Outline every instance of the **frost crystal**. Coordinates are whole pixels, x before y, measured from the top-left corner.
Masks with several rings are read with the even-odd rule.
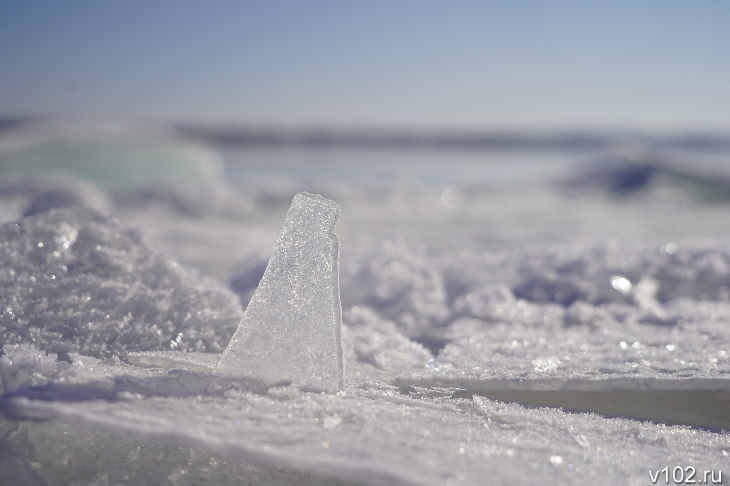
[[[220,284],[210,279],[202,278],[194,271],[150,247],[137,231],[115,218],[87,208],[54,208],[22,219],[17,222],[0,225],[0,346],[31,343],[39,350],[56,354],[68,361],[68,353],[77,353],[98,358],[123,357],[131,352],[171,350],[187,352],[219,353],[233,333],[242,313],[236,297]]]
[[[269,383],[288,382],[319,390],[334,392],[343,389],[343,361],[340,332],[341,328],[341,311],[338,274],[339,244],[334,228],[340,214],[339,206],[321,196],[301,192],[295,196],[270,261],[239,326],[217,365],[217,370],[223,374],[252,377]]]

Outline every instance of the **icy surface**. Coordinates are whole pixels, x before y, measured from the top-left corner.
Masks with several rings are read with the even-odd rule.
[[[242,321],[222,355],[216,369],[219,373],[255,378],[268,383],[287,382],[328,391],[337,391],[343,388],[343,361],[341,341],[341,309],[339,289],[339,243],[334,229],[341,211],[335,203],[318,195],[301,192],[294,197],[281,233],[265,272],[244,314]]]
[[[145,395],[161,385],[151,386],[140,379],[114,398],[113,390],[101,394],[106,400],[71,401],[17,398],[11,405],[30,417],[60,419],[69,424],[110,432],[173,445],[184,444],[215,453],[225,453],[234,465],[236,460],[279,466],[317,477],[334,478],[356,484],[399,485],[482,484],[487,477],[490,484],[568,483],[573,484],[649,484],[647,469],[661,469],[667,464],[691,464],[699,470],[721,469],[727,465],[730,443],[727,435],[683,427],[673,427],[586,414],[574,414],[555,409],[530,409],[517,404],[505,404],[480,397],[452,398],[450,390],[414,389],[408,396],[389,386],[360,386],[338,395],[304,393],[278,388],[256,391],[240,386],[209,386],[201,397],[201,388],[190,390],[191,397]],[[180,466],[192,476],[209,470],[186,459],[160,463],[159,468],[166,472]],[[115,443],[91,436],[96,441],[115,448],[126,457],[133,457],[137,443],[127,440]],[[59,469],[69,476],[71,468],[53,464],[52,458],[41,458],[46,469]],[[67,464],[71,467],[87,454],[83,449],[68,455]],[[110,467],[106,469],[118,481],[132,473]],[[23,424],[15,434],[38,434],[37,427]],[[182,381],[175,388],[186,389]],[[68,440],[62,434],[56,441]]]
[[[107,209],[140,227],[145,239],[114,218],[77,208],[51,209],[64,201],[44,198],[44,206],[19,189],[0,191],[3,221],[34,213],[17,224],[50,235],[43,240],[3,232],[3,296],[15,296],[24,321],[2,321],[5,344],[0,360],[3,394],[0,403],[0,468],[31,484],[115,485],[120,484],[455,484],[652,484],[647,471],[677,466],[727,473],[730,455],[728,416],[730,357],[730,257],[724,245],[730,238],[726,203],[700,204],[676,188],[659,185],[624,195],[606,195],[600,188],[539,186],[506,190],[464,185],[461,206],[445,205],[440,187],[399,184],[374,186],[328,183],[310,187],[338,201],[344,212],[336,231],[342,243],[342,358],[345,363],[344,391],[323,395],[314,387],[212,372],[220,349],[198,348],[177,332],[144,334],[175,311],[224,348],[243,312],[214,304],[212,295],[230,303],[234,297],[223,288],[150,248],[147,239],[207,274],[226,280],[245,302],[258,282],[293,193],[304,188],[292,183],[258,182],[195,188],[160,188],[109,196]],[[53,258],[75,258],[80,271],[78,280],[67,278]],[[86,328],[90,314],[117,319],[113,325]],[[102,234],[89,252],[81,253],[82,233]],[[64,254],[65,225],[80,233]],[[46,327],[60,326],[67,333],[41,338]],[[107,355],[90,344],[107,342],[118,343]],[[87,293],[92,299],[86,308],[69,305]],[[156,260],[164,279],[152,285]],[[235,316],[225,326],[219,324],[223,315]],[[157,308],[158,303],[170,303],[167,314]]]

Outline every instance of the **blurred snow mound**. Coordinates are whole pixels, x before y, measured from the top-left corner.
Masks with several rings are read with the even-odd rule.
[[[587,325],[592,328],[639,322],[666,325],[680,325],[705,319],[730,321],[730,252],[714,242],[669,243],[660,247],[594,242],[520,250],[482,253],[470,251],[452,255],[431,256],[421,247],[410,246],[402,240],[394,239],[362,251],[343,266],[342,285],[343,306],[375,315],[394,324],[398,332],[437,353],[448,340],[447,335],[454,322],[463,317],[478,319],[486,323],[511,323],[522,326],[557,328],[574,325]]]
[[[354,305],[365,305],[372,308],[385,318],[396,322],[400,331],[409,338],[420,342],[433,350],[440,348],[443,343],[443,332],[451,314],[442,272],[422,247],[413,248],[401,240],[385,240],[381,246],[366,252],[354,263],[343,269],[341,289],[343,306]]]
[[[698,308],[699,302],[716,302],[721,307],[730,301],[730,256],[727,249],[715,243],[691,243],[680,245],[669,243],[659,248],[640,246],[621,246],[614,244],[578,244],[544,248],[540,252],[531,250],[485,254],[467,253],[443,259],[433,259],[432,264],[444,277],[447,294],[454,295],[452,315],[474,317],[492,322],[518,322],[526,324],[542,325],[557,319],[569,324],[594,322],[601,317],[595,309],[609,309],[620,322],[630,313],[637,319],[665,323],[676,323],[681,316],[672,311],[680,300]],[[690,318],[694,313],[685,313],[684,318]]]
[[[434,357],[432,353],[419,343],[412,341],[399,332],[398,328],[393,321],[385,320],[370,308],[363,306],[353,306],[343,311],[343,328],[342,341],[346,362],[346,379],[356,382],[368,379],[388,381],[393,379],[401,371],[424,364]]]
[[[122,356],[131,351],[174,349],[184,351],[221,352],[241,319],[242,311],[235,295],[214,280],[199,277],[197,273],[149,247],[136,231],[114,218],[87,208],[57,208],[0,226],[0,344],[32,343],[37,349],[57,354],[66,360],[71,352],[102,358]]]
[[[176,215],[198,218],[217,216],[232,218],[241,218],[250,217],[254,211],[256,194],[251,191],[235,187],[227,182],[214,180],[203,182],[167,184],[163,186],[150,187],[116,192],[114,196],[115,203],[124,210],[145,210],[156,207]]]

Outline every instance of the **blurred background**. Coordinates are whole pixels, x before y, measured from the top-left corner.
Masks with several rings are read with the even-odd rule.
[[[214,125],[288,127],[485,130],[638,130],[648,133],[729,129],[730,121],[727,87],[730,76],[726,2],[714,1],[692,4],[677,1],[601,2],[558,1],[545,6],[527,2],[335,2],[176,1],[103,3],[75,0],[68,2],[50,1],[34,4],[3,2],[0,24],[0,57],[3,67],[0,106],[5,120],[49,115],[129,118]]]
[[[41,2],[0,2],[0,219],[5,222],[60,206],[87,205],[109,212],[142,229],[150,242],[247,293],[262,269],[295,191],[320,192],[343,205],[343,257],[364,239],[396,234],[425,243],[434,252],[473,246],[489,250],[576,237],[605,238],[626,235],[654,240],[702,235],[718,238],[716,218],[703,225],[695,206],[722,208],[730,193],[730,32],[726,26],[730,5],[722,1],[502,2],[371,1],[367,2],[142,1],[110,2],[48,0]],[[692,205],[682,217],[671,211],[652,226],[626,215],[657,204]]]

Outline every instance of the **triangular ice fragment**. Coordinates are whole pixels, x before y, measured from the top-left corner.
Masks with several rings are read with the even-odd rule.
[[[321,196],[301,192],[295,196],[286,217],[285,223],[263,277],[250,302],[239,326],[217,364],[217,371],[222,374],[251,377],[270,383],[287,382],[321,391],[336,392],[343,388],[343,358],[341,344],[341,311],[338,268],[339,256],[339,243],[334,229],[341,212],[337,204]]]

